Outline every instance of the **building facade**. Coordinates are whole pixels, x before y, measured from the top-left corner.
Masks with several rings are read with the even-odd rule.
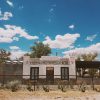
[[[56,56],[43,56],[40,58],[31,58],[28,56],[24,56],[23,59],[23,76],[24,74],[23,78],[25,79],[29,79],[34,80],[41,79],[52,80],[57,79],[68,80],[72,78],[74,78],[75,80],[76,76],[76,72],[75,63],[75,59],[72,57],[68,58],[64,58]]]

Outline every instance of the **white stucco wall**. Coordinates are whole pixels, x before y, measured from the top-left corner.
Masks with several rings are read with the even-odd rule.
[[[54,67],[54,75],[61,75],[61,67],[68,67],[69,69],[69,78],[76,78],[75,75],[76,75],[75,63],[70,64],[72,63],[68,64],[70,65],[60,65],[46,64],[48,65],[40,64],[34,65],[30,64],[30,58],[28,57],[24,57],[23,64],[23,75],[30,75],[30,68],[33,67],[39,67],[39,75],[46,75],[46,67]],[[31,77],[29,76],[23,76],[23,78],[28,79]],[[54,78],[61,78],[61,76],[54,76]],[[46,78],[46,76],[41,76],[38,78]],[[74,75],[74,76],[70,76],[70,75]]]

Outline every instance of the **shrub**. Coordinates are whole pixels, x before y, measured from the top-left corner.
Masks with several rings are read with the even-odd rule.
[[[85,90],[86,90],[84,86],[81,87],[81,92],[85,92]]]
[[[82,84],[81,83],[80,88],[81,92],[85,92],[86,88],[86,85],[83,81]]]
[[[69,83],[70,89],[74,89],[74,83],[75,85],[74,81],[69,81]]]
[[[39,88],[39,83],[37,81],[36,88],[38,91],[40,87]]]
[[[12,92],[16,92],[20,87],[21,82],[17,80],[13,80],[15,81],[8,82],[6,86],[7,89],[11,89]]]
[[[61,89],[61,85],[58,84],[58,89]]]
[[[96,88],[94,89],[98,92],[100,92],[100,88]]]
[[[32,86],[32,84],[30,82],[27,87],[27,90],[32,91],[33,91]]]
[[[0,89],[5,89],[5,86],[2,84],[0,84]]]
[[[46,92],[49,92],[50,88],[49,90],[49,86],[43,86],[43,90]]]
[[[66,92],[66,88],[65,85],[61,85],[61,87],[60,87],[62,92]]]
[[[58,83],[58,89],[61,89],[61,86],[59,82]]]

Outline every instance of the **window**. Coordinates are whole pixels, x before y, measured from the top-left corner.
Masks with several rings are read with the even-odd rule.
[[[69,78],[69,68],[67,67],[61,67],[61,79],[64,80],[68,80]]]
[[[30,78],[32,80],[38,80],[39,76],[39,67],[31,67]]]

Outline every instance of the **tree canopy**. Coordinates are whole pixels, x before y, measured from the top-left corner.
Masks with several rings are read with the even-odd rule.
[[[86,54],[80,55],[77,59],[79,62],[81,59],[85,61],[91,61],[95,60],[95,58],[99,55],[96,53],[88,53],[90,54]]]
[[[85,61],[94,61],[95,59],[98,55],[97,53],[90,53],[88,54],[84,54],[78,57],[77,60],[77,61],[81,61],[81,59]],[[90,76],[94,76],[95,73],[96,75],[97,69],[93,68],[90,69],[88,69],[88,74],[89,72]]]
[[[11,59],[8,57],[10,56],[10,52],[5,51],[7,50],[1,49],[0,50],[0,63],[5,62],[5,60]]]
[[[31,47],[31,52],[30,57],[35,58],[40,58],[42,56],[46,56],[50,54],[51,53],[51,49],[47,43],[46,45],[41,42],[35,42],[35,45]]]

